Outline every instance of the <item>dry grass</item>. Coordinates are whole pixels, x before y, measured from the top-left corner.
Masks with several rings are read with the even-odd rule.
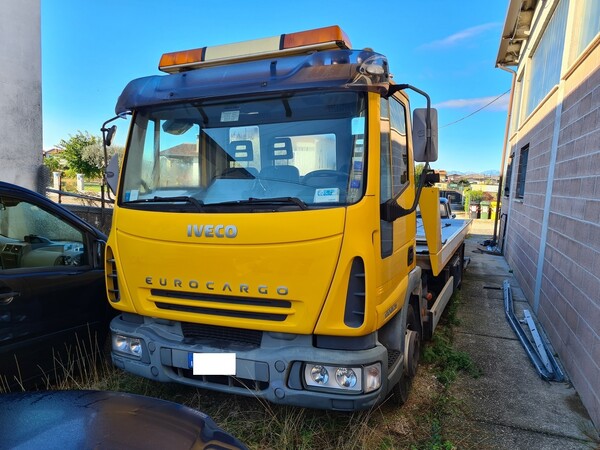
[[[128,392],[173,401],[204,412],[210,416],[224,429],[253,449],[366,449],[421,449],[444,450],[455,448],[453,444],[444,439],[444,422],[455,408],[454,400],[448,393],[448,380],[440,376],[440,365],[444,361],[436,360],[422,364],[414,380],[410,397],[402,408],[394,406],[390,400],[371,410],[352,413],[343,413],[274,405],[255,398],[230,395],[174,384],[160,383],[131,375],[113,367],[95,351],[90,353],[87,346],[77,346],[66,360],[56,362],[56,381],[48,379],[44,387],[52,389],[90,389]],[[452,320],[445,320],[443,335],[451,334]],[[434,352],[435,341],[424,346],[424,352]]]

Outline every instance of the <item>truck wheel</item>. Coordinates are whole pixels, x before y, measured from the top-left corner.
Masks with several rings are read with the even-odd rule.
[[[397,406],[402,406],[408,399],[412,384],[412,380],[416,374],[420,355],[420,345],[421,339],[417,318],[415,314],[413,306],[409,304],[407,314],[407,322],[405,340],[404,363],[404,368],[403,373],[399,382],[392,390],[392,398]]]
[[[408,399],[412,383],[412,380],[404,372],[400,380],[394,387],[392,390],[392,394],[391,398],[396,406],[400,406],[404,405]]]
[[[416,375],[419,361],[420,357],[420,337],[418,332],[411,330],[407,330],[406,334],[405,355],[405,372],[408,377],[412,379]]]
[[[420,327],[417,321],[418,320],[412,305],[409,304],[407,314],[407,328],[405,338],[405,350],[404,354],[405,358],[405,372],[409,378],[413,378],[416,374],[420,358],[421,336],[419,332]]]

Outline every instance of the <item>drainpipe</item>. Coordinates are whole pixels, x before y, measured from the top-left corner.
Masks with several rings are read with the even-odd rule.
[[[494,221],[494,228],[492,240],[495,247],[497,245],[498,224],[500,220],[500,214],[498,214],[498,208],[501,202],[503,177],[506,159],[508,140],[511,120],[514,95],[514,91],[516,80],[516,72],[500,64],[499,63],[496,67],[512,74],[511,88],[508,107],[508,113],[506,122],[503,146],[500,169],[499,183],[496,201],[496,213]],[[507,222],[505,220],[505,228]]]

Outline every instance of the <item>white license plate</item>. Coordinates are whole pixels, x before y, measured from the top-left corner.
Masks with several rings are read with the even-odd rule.
[[[236,375],[236,353],[189,353],[188,361],[194,375]]]

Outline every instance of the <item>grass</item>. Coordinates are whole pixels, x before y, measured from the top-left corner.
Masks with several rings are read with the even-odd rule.
[[[436,374],[440,382],[446,387],[455,380],[461,370],[475,378],[481,375],[480,370],[476,367],[469,354],[465,352],[456,350],[453,346],[454,327],[461,324],[457,316],[458,308],[460,304],[460,292],[456,292],[445,313],[442,317],[442,327],[436,330],[431,341],[423,350],[423,361],[434,365]]]
[[[454,328],[461,324],[457,315],[461,300],[459,290],[453,296],[433,336],[432,340],[425,345],[422,351],[422,362],[426,363],[442,387],[434,401],[434,407],[422,417],[430,426],[429,435],[410,448],[414,450],[449,450],[457,448],[455,444],[444,437],[444,423],[450,416],[456,412],[457,402],[448,389],[462,371],[475,379],[481,375],[480,369],[476,366],[468,353],[455,349],[453,345]]]
[[[53,389],[91,389],[127,392],[173,401],[204,412],[213,418],[217,424],[253,449],[312,449],[316,448],[371,449],[449,450],[457,447],[445,437],[444,424],[456,407],[456,401],[448,392],[448,388],[459,372],[463,371],[473,376],[479,373],[466,353],[452,349],[453,327],[459,324],[455,314],[460,302],[456,296],[449,305],[432,341],[425,343],[419,371],[413,382],[411,394],[406,404],[401,409],[387,402],[371,410],[347,413],[274,405],[255,398],[224,394],[176,384],[160,383],[126,373],[112,366],[95,352],[86,357],[87,347],[79,344],[67,358],[56,362],[57,380],[48,379],[45,387]]]

